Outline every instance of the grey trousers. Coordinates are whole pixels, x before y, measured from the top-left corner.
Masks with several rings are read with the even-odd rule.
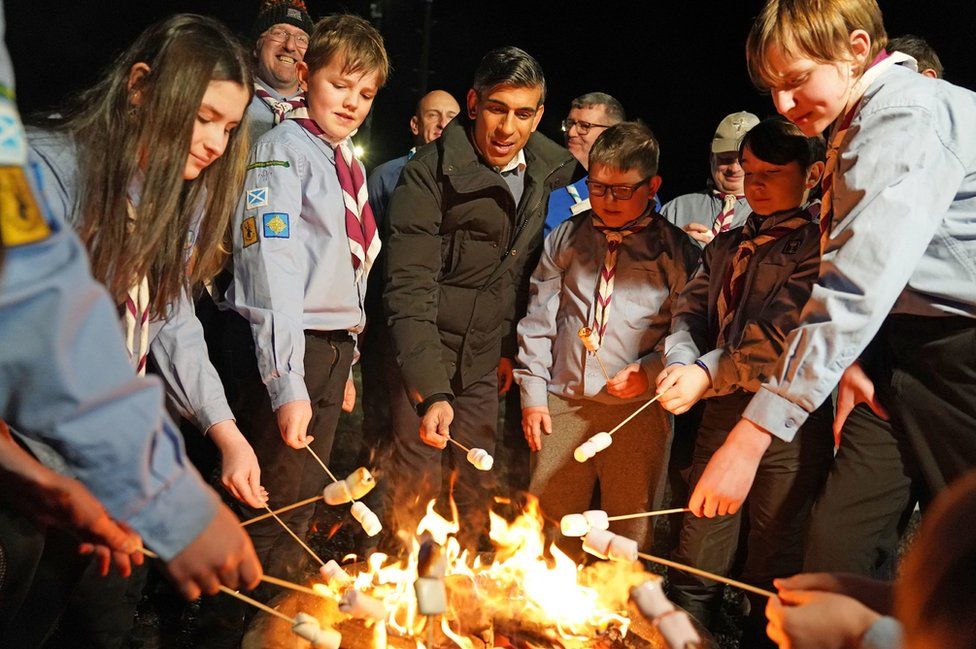
[[[589,508],[597,482],[600,489],[600,508],[612,516],[648,511],[658,506],[663,496],[672,432],[672,417],[658,405],[652,405],[613,435],[613,444],[582,464],[573,458],[575,448],[597,432],[610,430],[638,408],[643,403],[606,404],[585,400],[570,400],[549,394],[549,407],[553,433],[542,438],[542,449],[532,454],[532,473],[529,491],[538,496],[544,514],[557,522],[565,514],[582,512]],[[650,549],[653,525],[650,518],[611,522],[611,531],[637,541],[642,549]],[[579,555],[579,543],[575,541],[572,554]]]

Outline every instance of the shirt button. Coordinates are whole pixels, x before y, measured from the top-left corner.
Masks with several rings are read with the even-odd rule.
[[[515,256],[517,253],[517,249],[512,249],[510,254],[513,256]]]
[[[793,428],[796,426],[796,422],[794,419],[790,418],[785,421],[785,427],[788,428]]]

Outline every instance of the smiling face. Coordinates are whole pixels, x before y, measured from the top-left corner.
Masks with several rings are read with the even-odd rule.
[[[327,139],[333,143],[337,143],[347,137],[362,124],[369,112],[379,87],[379,71],[359,72],[344,71],[346,59],[341,55],[335,55],[329,63],[309,74],[308,67],[304,62],[299,64],[299,78],[307,87],[306,96],[309,116],[322,128]]]
[[[744,176],[742,167],[740,163],[738,152],[733,151],[710,154],[710,166],[712,178],[716,189],[723,193],[728,194],[743,195],[743,180]]]
[[[183,178],[188,181],[196,179],[204,169],[210,165],[224,153],[231,133],[240,123],[247,105],[249,94],[247,90],[237,82],[229,81],[211,81],[202,99],[194,124],[187,161],[184,170]]]
[[[284,95],[294,94],[298,89],[297,64],[302,61],[307,47],[308,34],[297,27],[287,24],[275,24],[262,34],[257,43],[255,51],[257,62],[257,76],[269,86]],[[289,34],[281,43],[269,36],[273,32],[283,32]],[[303,45],[298,42],[298,35],[306,39]]]
[[[778,112],[798,126],[807,137],[822,133],[838,118],[845,109],[853,82],[851,64],[842,62],[820,63],[808,58],[785,55],[778,47],[771,47],[768,56],[769,65],[780,80],[770,90],[774,104]]]
[[[467,99],[469,113],[474,120],[473,138],[474,144],[484,160],[491,166],[502,167],[507,165],[527,143],[531,133],[535,131],[543,114],[543,107],[540,103],[542,92],[542,87],[516,87],[508,85],[500,85],[485,92],[483,97],[479,97],[476,91],[470,90]]]

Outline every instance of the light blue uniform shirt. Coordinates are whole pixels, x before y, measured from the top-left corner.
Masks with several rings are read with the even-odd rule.
[[[25,438],[42,442],[61,455],[71,472],[98,498],[111,516],[131,526],[165,560],[171,559],[200,534],[216,512],[217,498],[186,459],[180,434],[162,411],[162,391],[156,379],[136,377],[125,352],[116,312],[105,290],[91,277],[84,249],[74,232],[40,200],[52,234],[39,242],[6,248],[0,276],[0,402],[0,414]],[[0,38],[0,85],[12,91],[12,73],[9,58]],[[0,99],[7,109],[15,109],[5,93]],[[3,13],[0,5],[0,37],[3,31]],[[27,168],[28,180],[36,176]]]
[[[519,353],[515,379],[520,384],[523,407],[547,406],[547,392],[571,399],[583,398],[604,403],[620,403],[645,399],[645,394],[625,401],[606,392],[606,379],[595,356],[587,352],[577,332],[582,326],[592,326],[600,272],[607,253],[607,237],[593,227],[591,210],[562,222],[545,240],[541,259],[530,280],[530,295],[527,313],[518,324]],[[685,234],[656,215],[644,230],[623,238],[618,250],[608,327],[599,351],[600,357],[611,377],[630,363],[640,363],[648,378],[651,392],[656,377],[663,368],[664,341],[670,328],[672,308],[698,262],[698,251]]]
[[[890,313],[935,316],[961,315],[976,318],[976,94],[940,80],[929,79],[903,66],[894,66],[868,87],[840,147],[838,170],[834,177],[832,236],[822,260],[819,279],[804,310],[800,326],[785,341],[785,351],[772,377],[763,385],[742,416],[785,440],[791,440],[808,415],[826,399],[846,368],[862,353]]]
[[[335,166],[333,149],[294,121],[286,120],[269,132],[252,148],[244,192],[234,217],[234,280],[227,292],[226,303],[251,323],[260,375],[267,386],[274,410],[290,401],[310,399],[304,380],[305,330],[333,331],[346,330],[355,337],[365,326],[363,303],[366,287],[366,276],[356,283],[345,225],[345,209]]]
[[[262,99],[258,95],[254,94],[246,112],[244,121],[248,125],[250,141],[254,143],[275,126],[273,109]],[[287,98],[258,78],[254,78],[256,83],[278,101],[285,101]]]
[[[699,223],[707,227],[711,227],[723,208],[723,199],[710,190],[706,190],[679,196],[666,203],[661,210],[661,214],[669,221],[683,230],[690,223]],[[742,197],[737,202],[730,229],[743,226],[751,213],[751,209],[746,199]],[[692,239],[700,247],[704,247],[702,243]]]
[[[172,401],[183,416],[191,420],[205,433],[214,423],[235,419],[228,405],[222,384],[216,371],[210,362],[202,326],[196,316],[191,296],[185,291],[179,301],[170,306],[170,312],[165,320],[151,320],[149,326],[150,354],[158,367]],[[44,199],[60,220],[72,222],[76,227],[80,225],[76,203],[78,199],[77,174],[77,153],[74,145],[67,134],[31,128],[28,133],[31,163],[40,175]],[[129,192],[134,203],[138,203],[138,184],[134,183]],[[196,228],[189,235],[186,248],[188,261]]]

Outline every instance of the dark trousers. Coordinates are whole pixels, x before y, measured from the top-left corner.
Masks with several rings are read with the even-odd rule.
[[[309,452],[288,447],[282,440],[267,390],[258,371],[252,335],[248,323],[237,314],[228,314],[218,369],[239,428],[252,446],[261,466],[261,482],[269,493],[269,507],[273,510],[319,494],[329,479]],[[305,383],[311,400],[312,416],[307,432],[315,438],[310,446],[323,461],[328,464],[355,345],[347,332],[305,332]],[[268,575],[292,581],[303,581],[306,557],[305,551],[272,517],[247,527],[258,558]],[[244,632],[245,617],[253,614],[246,605],[227,597],[204,598],[196,647],[236,646]],[[299,538],[305,539],[315,508],[308,506],[278,516]],[[228,497],[227,501],[243,521],[267,512],[262,509],[255,509]],[[279,591],[260,586],[253,595],[265,601]]]
[[[755,480],[743,508],[735,515],[712,518],[699,518],[687,513],[683,521],[675,561],[722,575],[730,575],[737,555],[743,515],[748,526],[742,581],[771,590],[773,579],[792,575],[799,571],[802,563],[802,538],[806,519],[813,501],[822,488],[832,456],[831,407],[829,402],[810,417],[791,443],[774,438],[759,465]],[[707,400],[695,447],[690,484],[696,485],[713,453],[722,445],[753,395],[745,391]],[[673,569],[669,572],[672,600],[708,626],[721,600],[723,585]],[[752,604],[750,618],[744,622],[743,646],[754,647],[774,646],[765,637],[764,600],[757,598]]]
[[[818,500],[812,518],[804,569],[854,572],[867,575],[877,574],[896,552],[899,535],[908,508],[920,493],[932,497],[976,464],[976,321],[964,317],[932,318],[890,315],[872,346],[873,359],[867,368],[880,399],[892,417],[886,423],[864,406],[857,407],[846,424],[838,453],[822,497]]]
[[[451,443],[443,451],[424,444],[419,437],[419,416],[402,386],[390,395],[394,439],[392,475],[396,478],[388,487],[392,505],[387,514],[387,531],[407,530],[412,533],[425,510],[428,500],[441,497],[443,484],[442,461],[448,465],[453,474],[452,494],[462,519],[459,540],[469,548],[478,544],[481,535],[487,531],[487,512],[494,489],[494,470],[487,472],[479,471],[466,460],[466,452]],[[462,390],[459,385],[454,388],[454,420],[450,427],[450,436],[468,448],[481,448],[494,455],[498,411],[497,376],[493,370]],[[442,498],[438,504],[446,505]]]

